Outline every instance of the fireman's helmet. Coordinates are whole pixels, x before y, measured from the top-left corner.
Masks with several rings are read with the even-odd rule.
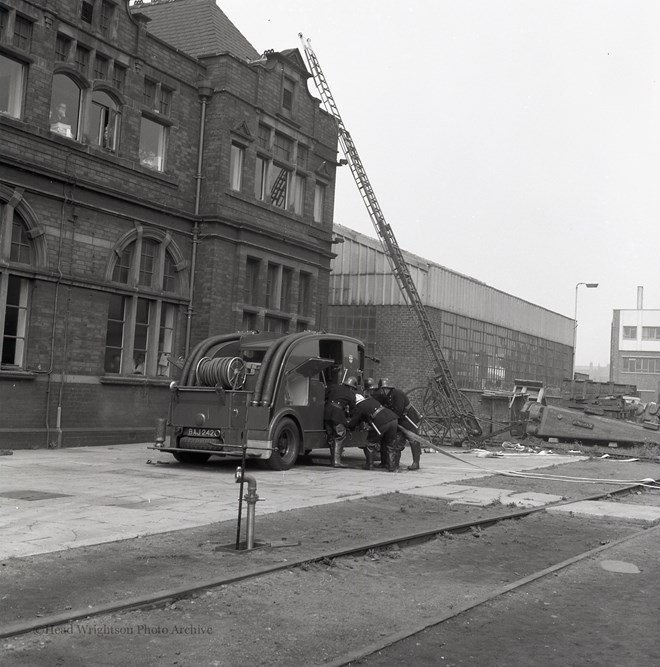
[[[364,388],[367,389],[371,389],[375,387],[376,383],[374,379],[370,377],[365,380],[364,384]]]
[[[352,388],[356,389],[358,384],[357,381],[356,377],[352,376],[348,376],[344,381],[343,384]]]
[[[357,405],[358,404],[366,399],[365,398],[362,394],[357,393],[355,397],[355,401]]]
[[[381,388],[392,388],[393,386],[389,378],[382,378],[379,380],[378,387]]]

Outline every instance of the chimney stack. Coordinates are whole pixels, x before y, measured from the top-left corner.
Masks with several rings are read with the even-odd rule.
[[[643,286],[638,286],[637,289],[637,310],[643,310]]]

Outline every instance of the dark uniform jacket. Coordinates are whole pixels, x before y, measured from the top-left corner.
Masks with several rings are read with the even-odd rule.
[[[382,404],[394,412],[397,416],[399,424],[408,430],[417,432],[417,427],[420,419],[419,414],[411,404],[407,395],[401,390],[395,387],[389,388],[384,388],[380,387],[374,397]]]
[[[377,390],[375,397],[380,403],[394,412],[399,420],[400,421],[405,417],[406,411],[409,405],[409,400],[405,392],[395,387],[382,387]]]
[[[348,427],[351,429],[355,428],[359,423],[363,421],[373,426],[380,431],[384,430],[383,427],[393,421],[397,420],[396,414],[386,407],[380,404],[375,398],[369,397],[356,404],[352,412]]]
[[[348,415],[355,404],[355,391],[348,386],[343,384],[332,384],[326,389],[324,413],[324,421],[336,424],[346,424],[348,420]]]

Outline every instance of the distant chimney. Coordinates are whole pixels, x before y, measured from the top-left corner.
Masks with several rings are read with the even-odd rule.
[[[643,310],[643,286],[638,286],[637,289],[637,310]]]

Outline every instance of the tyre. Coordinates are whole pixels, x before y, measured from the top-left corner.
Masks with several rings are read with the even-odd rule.
[[[273,449],[271,456],[266,462],[267,466],[271,469],[281,471],[290,469],[295,464],[299,454],[300,448],[300,435],[296,424],[290,418],[283,418],[277,425],[274,431],[272,443]]]
[[[172,452],[173,456],[178,462],[188,464],[202,464],[208,461],[210,454],[205,453],[187,452]]]

